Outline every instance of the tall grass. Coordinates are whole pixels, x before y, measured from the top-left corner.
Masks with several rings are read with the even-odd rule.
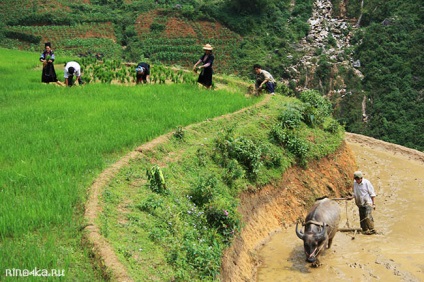
[[[6,269],[16,268],[21,269],[46,268],[65,269],[66,279],[83,281],[101,279],[91,266],[89,256],[81,243],[80,227],[87,188],[99,173],[125,153],[146,141],[176,128],[234,111],[254,103],[255,99],[246,99],[243,95],[220,91],[206,91],[190,85],[153,85],[138,87],[126,87],[115,85],[92,84],[71,88],[41,84],[41,65],[38,61],[38,54],[0,49],[0,70],[2,77],[0,81],[0,197],[1,201],[0,210],[0,276],[4,277]],[[63,80],[63,60],[58,59],[56,65],[57,76]]]

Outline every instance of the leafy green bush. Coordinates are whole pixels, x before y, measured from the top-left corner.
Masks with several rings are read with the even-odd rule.
[[[226,184],[230,187],[232,187],[234,182],[238,179],[242,178],[244,175],[244,171],[242,167],[240,165],[237,160],[230,160],[227,165],[226,169],[222,177],[225,184]]]
[[[331,102],[320,94],[320,93],[314,90],[308,90],[301,93],[299,98],[304,102],[303,107],[303,119],[305,123],[312,127],[316,126],[320,126],[324,123],[325,118],[331,115],[332,107]]]
[[[281,166],[282,160],[282,156],[280,152],[273,145],[266,143],[262,144],[261,145],[261,151],[262,153],[261,158],[261,162],[268,168],[278,167]]]
[[[309,149],[309,145],[308,142],[299,137],[293,130],[284,129],[279,125],[274,125],[270,132],[270,136],[276,143],[281,145],[285,148],[296,157],[300,165],[306,166]]]
[[[261,152],[260,147],[251,140],[245,137],[241,136],[229,144],[229,157],[235,159],[246,169],[248,177],[255,179],[259,171],[261,164]]]
[[[167,193],[165,182],[165,180],[161,169],[158,165],[154,165],[150,170],[146,169],[146,174],[148,178],[149,182],[149,186],[152,191],[156,193],[162,194],[163,193]]]
[[[180,126],[178,127],[177,128],[177,129],[173,134],[174,137],[179,140],[183,140],[184,139],[185,133],[184,129]]]
[[[236,233],[240,230],[240,219],[238,213],[236,212],[235,205],[224,199],[225,198],[220,198],[219,201],[212,202],[205,207],[205,215],[208,223],[211,227],[216,229],[224,238],[224,242],[228,244]]]
[[[214,176],[210,176],[206,178],[206,179],[202,177],[200,178],[198,183],[192,188],[189,194],[191,201],[195,204],[200,207],[202,207],[207,204],[211,201],[213,200],[218,182],[217,178]]]
[[[296,107],[291,106],[284,109],[280,115],[279,115],[278,119],[281,123],[281,127],[284,128],[291,129],[295,129],[299,127],[301,125],[303,116],[302,117],[302,112]]]
[[[332,119],[329,123],[329,124],[324,127],[324,130],[333,134],[337,133],[339,131],[340,127],[340,125],[336,120]]]

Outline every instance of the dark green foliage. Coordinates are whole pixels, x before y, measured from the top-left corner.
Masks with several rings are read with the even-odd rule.
[[[331,120],[331,121],[328,125],[324,127],[324,130],[333,134],[337,133],[338,132],[340,128],[340,124],[335,120]]]
[[[377,10],[381,12],[379,19],[383,16],[390,16],[385,24],[371,22],[365,32],[358,34],[361,43],[356,50],[356,57],[361,60],[362,71],[365,76],[363,83],[363,88],[367,97],[367,113],[369,117],[368,123],[362,125],[351,123],[347,123],[347,129],[387,141],[403,145],[420,150],[424,150],[424,134],[422,127],[424,116],[424,106],[422,93],[424,72],[422,65],[424,61],[422,54],[422,46],[424,46],[424,38],[423,34],[424,22],[421,15],[416,14],[420,9],[419,4],[412,1],[402,2],[401,7],[395,8],[389,11],[382,11],[383,7],[379,6]],[[356,123],[361,123],[360,119],[356,119]]]
[[[185,129],[184,131],[183,127],[179,126],[173,134],[174,137],[179,140],[183,140],[185,135]]]
[[[163,32],[161,31],[165,30],[165,26],[164,24],[156,23],[152,23],[150,27],[150,30],[153,32]]]
[[[12,26],[19,25],[25,26],[38,25],[70,25],[75,22],[72,20],[71,16],[63,12],[58,11],[54,13],[33,13],[19,17],[9,21],[7,24]]]
[[[242,178],[244,175],[244,171],[243,167],[239,164],[237,160],[230,160],[227,165],[226,168],[225,172],[222,177],[224,183],[231,187],[236,180]]]
[[[310,126],[321,126],[325,120],[325,118],[331,115],[332,109],[331,102],[316,91],[308,90],[301,93],[299,98],[304,102],[302,112],[303,110],[303,121]]]
[[[197,205],[197,206],[202,207],[211,201],[213,201],[217,186],[218,182],[217,178],[214,176],[210,176],[206,178],[200,178],[198,183],[196,183],[194,187],[191,190],[189,196],[190,194],[191,201]]]
[[[5,31],[4,34],[5,37],[13,39],[16,39],[24,41],[35,44],[39,44],[41,40],[41,36],[36,36],[29,34],[20,32],[12,31]]]
[[[215,228],[219,234],[223,236],[225,243],[229,244],[234,235],[239,231],[240,227],[240,220],[234,204],[232,204],[227,201],[221,199],[220,201],[216,201],[207,205],[205,208],[205,213],[207,221],[211,228]]]
[[[296,157],[298,161],[301,166],[306,166],[309,149],[309,145],[307,141],[303,140],[295,131],[288,129],[284,129],[279,125],[275,125],[270,132],[270,136],[272,140],[276,143],[284,147],[285,148]]]
[[[261,151],[262,153],[261,158],[261,162],[268,168],[277,167],[281,166],[282,158],[282,156],[275,146],[272,145],[267,143],[265,143],[261,145]]]
[[[291,129],[295,129],[299,127],[301,125],[303,117],[302,112],[298,107],[288,107],[279,115],[278,119],[281,123],[281,127],[284,128]]]
[[[245,137],[239,137],[229,144],[228,150],[228,154],[230,158],[235,159],[245,168],[248,176],[254,179],[257,177],[261,163],[261,151],[260,147],[251,140]]]

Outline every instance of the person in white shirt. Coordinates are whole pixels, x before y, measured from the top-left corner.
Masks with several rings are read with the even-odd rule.
[[[257,94],[259,95],[259,94],[265,84],[267,90],[269,94],[274,95],[276,84],[276,82],[272,75],[267,71],[262,69],[262,68],[259,64],[255,64],[253,67],[254,71],[256,75],[255,89]]]
[[[71,86],[74,84],[73,79],[75,75],[76,77],[76,79],[80,85],[82,84],[81,75],[81,69],[80,64],[74,61],[70,61],[65,64],[64,72],[65,84],[65,85],[70,86]]]
[[[372,210],[375,209],[375,200],[376,194],[373,186],[368,179],[363,178],[363,173],[360,171],[354,171],[354,181],[353,190],[355,202],[359,209],[360,223],[363,233],[369,235],[376,234],[374,227],[374,220],[372,216]]]

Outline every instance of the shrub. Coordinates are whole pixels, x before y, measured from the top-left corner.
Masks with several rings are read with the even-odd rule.
[[[261,162],[268,168],[277,167],[281,166],[282,156],[280,152],[273,146],[269,144],[266,143],[261,145],[261,153],[262,151]]]
[[[146,174],[148,178],[149,182],[149,186],[152,191],[159,194],[167,192],[166,188],[165,181],[162,171],[159,166],[155,165],[150,170],[146,169]]]
[[[324,130],[333,134],[337,133],[339,131],[340,125],[336,120],[331,120],[328,125],[324,128]]]
[[[331,102],[316,91],[312,90],[308,90],[301,93],[299,98],[304,102],[303,109],[303,121],[311,127],[318,126],[322,125],[326,117],[330,116],[332,109]]]
[[[281,125],[282,128],[293,129],[297,128],[301,125],[302,121],[302,113],[298,108],[294,107],[288,107],[279,115],[278,120],[280,121]]]
[[[36,36],[31,34],[27,34],[22,32],[12,31],[5,31],[4,34],[6,38],[15,39],[21,40],[24,41],[35,44],[39,44],[41,40],[41,36]]]
[[[306,166],[307,162],[307,155],[309,151],[309,145],[307,141],[303,140],[298,136],[296,135],[294,131],[288,129],[284,129],[277,125],[271,129],[270,134],[271,138],[277,143],[285,147],[288,151],[294,155],[302,166]]]
[[[236,139],[230,143],[228,148],[229,150],[229,157],[238,161],[246,170],[249,177],[253,179],[257,177],[261,163],[261,152],[260,147],[251,140],[243,136]]]
[[[244,175],[244,171],[240,164],[239,164],[237,160],[230,160],[224,173],[222,177],[225,184],[226,184],[231,187],[236,180],[242,178]]]
[[[201,207],[213,200],[215,191],[216,186],[217,188],[218,181],[216,177],[214,176],[210,176],[206,179],[200,177],[199,181],[194,188],[190,191],[191,201],[200,207]]]
[[[208,204],[205,210],[206,219],[211,228],[216,228],[217,232],[222,235],[225,243],[229,244],[234,235],[240,230],[240,221],[238,213],[236,212],[235,205],[232,205],[225,200],[221,198],[220,201],[216,201]]]
[[[177,128],[177,129],[173,134],[174,137],[179,140],[183,140],[184,138],[185,133],[184,129],[180,126],[178,127]]]

